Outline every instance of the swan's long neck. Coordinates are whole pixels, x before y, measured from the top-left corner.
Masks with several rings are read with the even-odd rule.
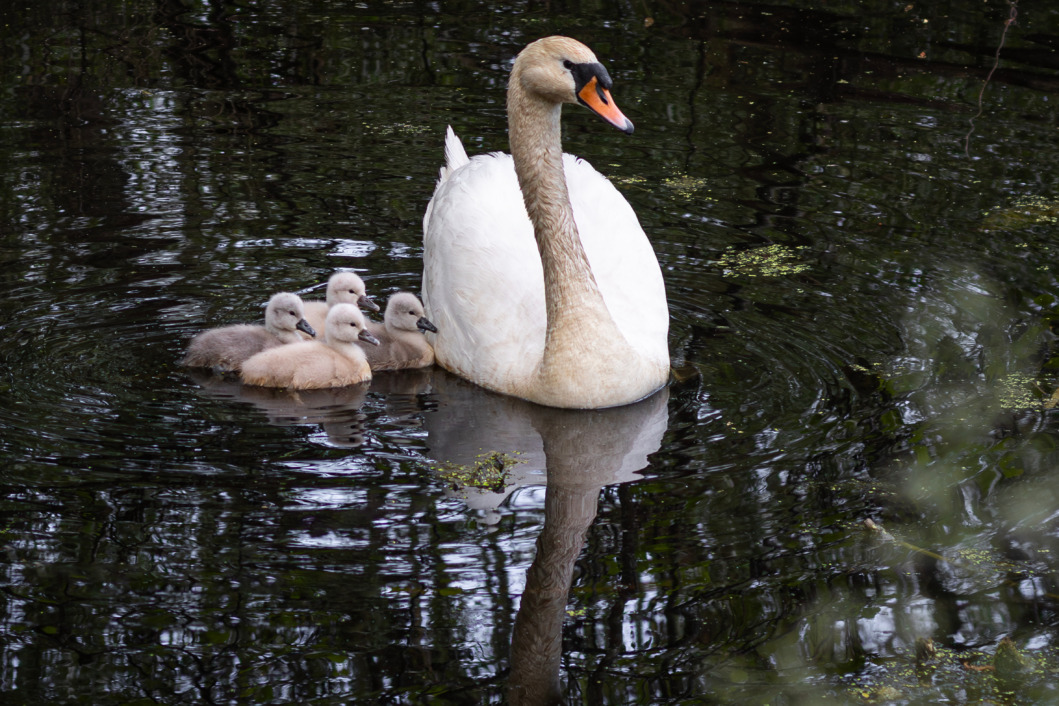
[[[512,156],[527,211],[533,226],[544,269],[545,289],[561,296],[547,296],[549,323],[562,312],[557,308],[571,296],[593,292],[598,296],[598,290],[578,234],[569,198],[562,160],[560,117],[561,106],[528,99],[523,92],[513,89],[509,93],[509,126]],[[572,277],[566,273],[575,273],[580,276]]]
[[[614,357],[629,353],[629,348],[610,315],[599,289],[581,242],[574,219],[563,168],[560,123],[561,105],[529,94],[522,87],[515,71],[508,92],[510,147],[525,205],[532,224],[543,267],[547,322],[544,356],[540,370],[541,384],[567,388],[572,384],[590,385],[592,377],[614,363]]]

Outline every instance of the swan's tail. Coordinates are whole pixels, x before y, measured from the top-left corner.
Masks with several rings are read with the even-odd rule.
[[[448,126],[445,143],[445,163],[440,169],[439,178],[435,187],[435,196],[442,185],[453,172],[470,161],[461,141],[450,126]],[[434,204],[433,197],[428,204],[423,218],[424,236],[429,232],[429,224]]]
[[[469,162],[469,158],[461,141],[456,135],[451,126],[447,126],[445,145],[445,164],[441,167],[439,175],[439,184],[445,181],[452,172]]]

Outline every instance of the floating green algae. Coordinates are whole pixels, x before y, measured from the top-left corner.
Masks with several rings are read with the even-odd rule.
[[[441,479],[456,492],[469,488],[500,493],[510,484],[510,475],[513,468],[524,462],[520,457],[521,452],[508,453],[496,451],[489,451],[477,455],[472,463],[464,464],[445,462],[432,467]]]
[[[707,186],[709,180],[699,177],[695,177],[685,174],[680,174],[675,176],[664,179],[662,184],[683,198],[689,198],[697,192]]]
[[[792,248],[782,244],[774,244],[749,250],[738,250],[731,247],[723,253],[718,261],[725,276],[736,275],[751,277],[764,277],[771,278],[788,276],[810,270],[809,265],[798,259],[797,251],[805,249],[804,247]]]
[[[1017,230],[1039,225],[1054,225],[1059,224],[1059,200],[1052,200],[1037,196],[1020,197],[1009,206],[995,207],[986,213],[982,225],[982,230]]]

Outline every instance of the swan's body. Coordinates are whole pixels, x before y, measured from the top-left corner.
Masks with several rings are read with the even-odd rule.
[[[426,331],[437,332],[437,328],[425,317],[423,305],[415,295],[408,292],[397,292],[389,298],[382,324],[368,321],[367,329],[379,341],[379,345],[360,344],[373,371],[411,369],[431,366],[434,362],[434,351],[422,333]]]
[[[433,343],[438,364],[482,386],[553,407],[596,408],[626,404],[641,399],[666,384],[669,374],[668,311],[662,275],[652,248],[629,205],[608,180],[583,161],[561,153],[559,118],[561,103],[581,101],[616,126],[631,133],[632,125],[616,108],[608,92],[610,77],[587,48],[574,40],[552,36],[529,45],[516,59],[507,93],[512,156],[497,153],[468,159],[459,139],[449,130],[446,141],[446,164],[424,219],[424,298],[427,316],[440,329]]]
[[[326,342],[305,341],[264,351],[248,359],[242,366],[241,378],[244,383],[257,386],[292,389],[319,389],[343,387],[371,380],[371,371],[363,352],[355,341],[373,339],[366,329],[364,316],[355,305],[342,303],[331,307],[325,323]]]
[[[348,303],[377,312],[380,308],[367,296],[364,282],[356,273],[348,271],[341,271],[333,274],[328,281],[325,301],[310,301],[304,302],[305,317],[310,325],[315,329],[322,332],[326,330],[326,318],[330,307],[340,303]]]
[[[303,340],[297,331],[303,331],[311,336],[315,336],[315,330],[306,323],[302,301],[297,295],[290,293],[278,293],[270,298],[265,310],[265,325],[240,324],[212,329],[199,334],[193,338],[182,364],[189,367],[211,368],[224,372],[237,372],[246,360],[257,353],[270,348],[298,342]]]

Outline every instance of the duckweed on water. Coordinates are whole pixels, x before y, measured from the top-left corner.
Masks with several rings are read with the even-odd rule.
[[[1000,380],[998,384],[998,396],[1000,404],[1004,409],[1019,410],[1024,410],[1040,408],[1042,403],[1034,392],[1033,387],[1035,381],[1033,377],[1019,373],[1014,373]]]
[[[380,124],[364,123],[364,128],[369,132],[379,135],[409,135],[424,134],[434,131],[433,126],[423,124],[403,123]]]
[[[477,455],[474,462],[466,465],[447,462],[432,467],[440,479],[457,492],[468,488],[472,488],[492,492],[502,493],[510,483],[510,475],[513,468],[524,462],[519,451],[509,453],[490,451]]]
[[[1038,196],[1020,197],[1009,206],[995,208],[986,213],[982,226],[982,230],[1016,230],[1038,225],[1054,225],[1059,224],[1059,200],[1051,200]]]
[[[627,186],[637,186],[646,183],[646,179],[638,176],[628,176],[620,177],[614,176],[616,177],[610,177],[610,180],[615,183]]]
[[[705,187],[708,182],[706,178],[695,177],[685,174],[681,174],[676,176],[667,178],[663,181],[663,185],[670,189],[683,198],[689,198],[695,194],[695,192]]]
[[[796,251],[804,249],[803,247],[792,248],[781,244],[774,244],[751,250],[738,250],[730,247],[718,260],[724,275],[740,275],[750,277],[783,277],[807,271],[810,266],[796,260]]]

